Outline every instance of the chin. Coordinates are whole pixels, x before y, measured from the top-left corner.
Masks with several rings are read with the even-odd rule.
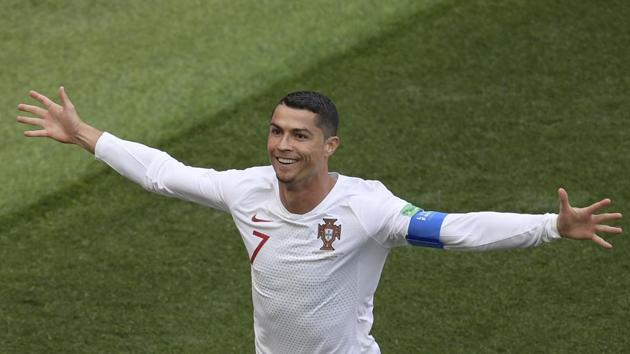
[[[293,181],[294,177],[286,174],[287,173],[282,173],[275,168],[275,166],[274,165],[274,170],[276,177],[279,182],[285,183],[289,183]]]
[[[280,166],[280,168],[274,164],[272,164],[276,177],[278,181],[284,183],[288,183],[286,184],[293,182],[295,179],[295,175],[292,173],[286,173],[290,171],[284,171]]]
[[[277,173],[276,174],[277,180],[280,182],[285,183],[289,183],[293,180],[282,176]]]

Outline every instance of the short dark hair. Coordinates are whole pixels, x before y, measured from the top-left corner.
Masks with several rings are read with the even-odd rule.
[[[283,104],[288,107],[307,110],[316,114],[318,118],[316,123],[318,127],[322,129],[325,138],[337,135],[338,124],[339,120],[338,113],[335,105],[330,98],[318,92],[312,91],[296,91],[288,94],[283,98],[282,98],[278,104]]]

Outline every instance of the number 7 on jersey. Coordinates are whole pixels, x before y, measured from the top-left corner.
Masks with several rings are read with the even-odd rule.
[[[264,245],[266,243],[270,236],[262,233],[258,231],[254,230],[253,233],[254,236],[261,238],[260,242],[252,254],[250,261],[250,263],[253,263],[257,255],[260,250]]]

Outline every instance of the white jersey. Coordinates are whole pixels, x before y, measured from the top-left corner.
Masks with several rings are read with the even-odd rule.
[[[319,205],[306,214],[294,214],[286,210],[280,200],[278,182],[271,166],[220,172],[213,170],[185,166],[163,152],[104,133],[97,143],[95,155],[122,174],[151,191],[192,201],[230,213],[241,235],[251,262],[252,296],[254,308],[255,346],[258,353],[380,353],[379,347],[370,333],[373,321],[373,299],[389,248],[406,244],[413,215],[407,202],[395,196],[380,183],[336,174],[337,180],[333,188]],[[487,213],[447,214],[438,229],[441,247],[458,249],[495,249],[533,246],[559,237],[555,228],[556,215],[528,215],[485,212]]]

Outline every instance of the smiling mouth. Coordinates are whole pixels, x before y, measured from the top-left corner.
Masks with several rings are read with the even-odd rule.
[[[286,165],[290,165],[295,163],[299,160],[294,159],[284,158],[276,157],[276,160],[281,164]]]

